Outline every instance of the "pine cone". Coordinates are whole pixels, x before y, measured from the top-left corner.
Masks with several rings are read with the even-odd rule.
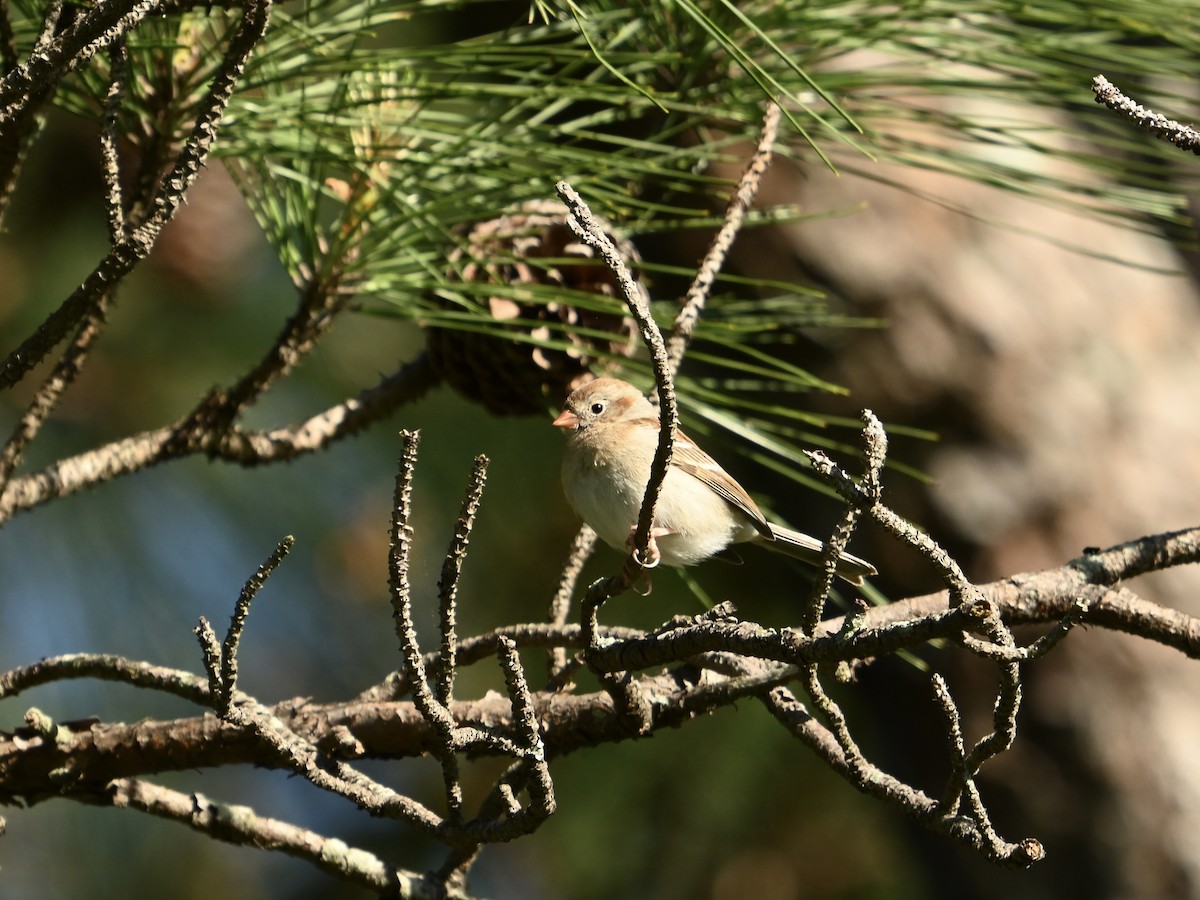
[[[537,201],[525,204],[516,212],[475,225],[468,234],[466,246],[452,257],[454,276],[468,283],[547,285],[592,292],[612,299],[613,313],[582,310],[560,301],[522,303],[503,295],[479,299],[494,320],[525,331],[533,337],[567,342],[565,349],[548,348],[500,335],[433,327],[427,330],[428,353],[440,377],[465,396],[480,403],[497,415],[544,414],[548,403],[557,405],[573,388],[590,379],[597,349],[629,357],[638,349],[636,324],[624,313],[625,305],[612,273],[602,264],[590,262],[594,251],[579,241],[566,223],[566,208],[556,201]],[[615,238],[606,223],[606,230],[626,260],[635,263],[640,259],[630,242]],[[538,265],[538,259],[577,257],[588,262],[577,265]],[[608,332],[612,338],[599,338],[577,333],[575,329]]]

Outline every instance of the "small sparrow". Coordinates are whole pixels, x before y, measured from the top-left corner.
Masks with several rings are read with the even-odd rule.
[[[633,385],[613,378],[598,378],[573,391],[553,424],[569,432],[561,474],[567,499],[578,515],[609,545],[624,552],[630,549],[657,445],[660,426],[659,411]],[[671,462],[655,510],[646,565],[688,566],[725,552],[732,543],[755,542],[810,564],[820,564],[824,544],[815,538],[769,523],[744,488],[681,431],[677,431]],[[863,576],[877,573],[872,564],[849,554],[839,556],[837,574],[846,581],[861,585]]]

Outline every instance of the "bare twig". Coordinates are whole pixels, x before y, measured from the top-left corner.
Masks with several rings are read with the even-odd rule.
[[[678,420],[672,377],[663,338],[651,314],[647,298],[630,274],[617,249],[582,199],[568,183],[564,181],[556,185],[557,192],[570,211],[568,224],[580,238],[599,253],[614,275],[625,295],[627,305],[651,354],[660,402],[660,424],[659,437],[632,542],[632,552],[618,575],[597,581],[590,586],[581,603],[581,617],[590,652],[597,648],[598,611],[607,600],[631,587],[638,580],[647,560],[655,509],[670,462]],[[649,704],[631,678],[624,674],[597,672],[620,708],[631,732],[642,733],[650,727]]]
[[[486,478],[488,458],[480,454],[475,460],[470,482],[457,521],[453,538],[444,559],[439,586],[439,615],[442,644],[436,668],[437,701],[444,706],[453,698],[453,688],[457,662],[457,637],[456,604],[459,580],[476,514],[478,510]]]
[[[878,420],[870,411],[865,411],[863,436],[868,464],[868,473],[863,487],[843,490],[853,509],[865,505],[865,511],[902,540],[922,552],[939,571],[949,590],[953,603],[967,613],[970,621],[967,629],[983,633],[990,643],[1010,653],[1016,653],[1016,643],[995,605],[967,580],[957,562],[928,536],[903,520],[881,502],[880,474],[886,453],[886,434]],[[996,661],[1000,671],[997,697],[993,710],[993,731],[980,740],[965,756],[962,767],[972,778],[986,761],[1011,747],[1016,735],[1016,719],[1022,697],[1020,665],[1011,657]],[[822,467],[827,477],[835,475],[826,460],[822,460]]]
[[[668,363],[673,374],[677,373],[704,306],[709,298],[716,278],[724,264],[730,248],[743,225],[745,217],[757,194],[763,176],[771,163],[777,138],[781,109],[776,103],[770,103],[765,114],[757,149],[747,166],[727,206],[724,222],[713,239],[686,294],[666,345]]]
[[[193,630],[200,645],[205,671],[208,677],[209,696],[215,705],[220,705],[222,693],[221,676],[221,648],[214,629],[206,617],[200,616],[197,626]],[[226,716],[229,711],[227,707],[221,710],[222,717]]]
[[[64,0],[51,0],[47,4],[42,17],[42,27],[35,42],[32,55],[44,54],[54,41],[56,34],[60,30],[59,25],[64,5]]]
[[[286,461],[324,448],[332,442],[354,434],[385,417],[403,404],[419,399],[439,382],[424,354],[388,376],[377,385],[295,426],[260,431],[243,431],[235,427],[226,432],[197,429],[193,415],[179,423],[130,437],[55,463],[40,472],[12,479],[0,497],[0,524],[16,514],[114,478],[197,453],[247,466]]]
[[[1192,658],[1200,658],[1200,618],[1141,599],[1120,583],[1149,572],[1200,562],[1200,526],[1173,532],[1147,536],[1102,550],[1092,550],[1060,567],[1039,572],[1023,573],[977,588],[1010,625],[1056,622],[1069,614],[1080,601],[1089,604],[1083,622],[1142,637],[1175,649]],[[898,601],[870,610],[871,623],[914,621],[947,608],[951,599],[948,591]],[[840,627],[838,619],[822,623],[822,630]]]
[[[515,829],[514,834],[529,833],[556,811],[556,801],[533,697],[514,641],[502,637],[497,640],[497,652],[512,705],[512,718],[517,741],[522,750],[521,762],[527,767],[528,775],[522,777],[530,798],[530,805],[522,811],[513,801],[504,818]]]
[[[550,606],[550,623],[561,625],[566,623],[570,615],[571,599],[574,595],[578,578],[598,539],[596,534],[585,522],[579,529],[570,549],[567,560],[561,572],[558,586]],[[558,680],[564,675],[568,664],[566,649],[560,646],[556,646],[550,650],[550,674],[553,679]]]
[[[45,120],[39,109],[48,104],[52,95],[49,91],[39,99],[38,109],[31,109],[6,129],[0,129],[0,222],[7,212],[23,165],[30,148],[42,130]],[[0,0],[0,64],[4,73],[11,70],[18,64],[8,1]]]
[[[1091,604],[1081,597],[1062,618],[1048,631],[1032,643],[1025,647],[1010,647],[996,644],[976,638],[972,635],[964,633],[961,638],[962,644],[978,656],[1002,662],[1026,662],[1041,658],[1060,643],[1073,628],[1083,622]]]
[[[671,370],[663,337],[652,315],[648,300],[642,288],[634,280],[618,250],[577,192],[564,180],[555,185],[557,192],[570,211],[567,223],[581,239],[598,252],[615,277],[625,296],[627,306],[650,353],[658,392],[661,422],[658,442],[632,543],[634,550],[620,580],[606,584],[606,588],[626,589],[636,581],[647,555],[655,509],[672,455],[675,434],[678,428],[678,414]]]
[[[66,655],[43,659],[29,665],[16,668],[0,674],[0,699],[12,697],[40,685],[61,681],[86,678],[124,683],[136,687],[162,691],[204,706],[209,706],[209,686],[207,680],[189,672],[132,660],[118,655],[85,653]]]
[[[847,546],[857,525],[862,509],[881,506],[881,474],[887,455],[887,435],[878,419],[870,410],[862,410],[863,426],[862,434],[866,467],[862,486],[855,485],[854,497],[859,501],[849,503],[830,540],[826,542],[822,557],[821,576],[815,580],[801,618],[801,626],[808,635],[814,633],[824,613],[837,573],[837,561]],[[823,464],[833,465],[821,454]],[[809,453],[810,462],[815,457]],[[848,619],[847,624],[854,624]]]
[[[413,532],[410,524],[412,479],[419,439],[417,432],[402,432],[404,446],[396,482],[395,500],[392,518],[389,575],[394,623],[414,704],[438,738],[430,751],[442,767],[449,815],[438,831],[440,839],[459,846],[485,841],[508,839],[530,826],[529,817],[508,816],[503,822],[463,821],[463,794],[457,755],[461,751],[479,752],[485,749],[522,758],[542,755],[540,739],[534,741],[535,747],[528,746],[528,735],[524,741],[498,735],[474,727],[458,725],[448,706],[439,701],[427,682],[425,664],[418,645],[412,613],[408,573]],[[513,647],[511,654],[504,656],[507,679],[525,682]],[[517,711],[524,701],[513,686],[512,708]],[[502,649],[510,645],[501,640]],[[520,690],[529,691],[526,684]]]
[[[924,826],[1007,866],[1025,868],[1044,858],[1046,852],[1039,842],[1030,838],[1017,843],[993,842],[977,828],[975,822],[942,814],[937,801],[920,791],[879,770],[870,770],[867,778],[856,782],[860,790],[897,808],[921,822]],[[764,700],[765,705],[780,723],[821,757],[835,770],[848,777],[853,775],[839,744],[828,730],[821,726],[787,688],[779,687],[771,691]]]
[[[220,661],[220,689],[216,699],[216,710],[223,715],[228,711],[237,689],[238,669],[238,652],[240,641],[249,613],[251,603],[267,580],[293,547],[295,539],[289,534],[277,546],[267,559],[246,582],[236,603],[230,626],[222,645]]]
[[[447,896],[440,887],[430,883],[420,874],[390,866],[372,853],[348,846],[342,841],[275,819],[258,815],[250,807],[218,803],[196,792],[185,793],[134,778],[113,779],[102,794],[81,798],[119,808],[133,809],[177,822],[223,842],[279,851],[307,861],[333,876],[381,894],[407,900],[438,900]]]
[[[405,431],[401,433],[403,448],[395,489],[390,541],[389,568],[389,582],[394,624],[411,691],[417,707],[441,739],[435,754],[442,768],[450,819],[453,824],[461,824],[463,795],[454,743],[455,722],[446,707],[437,700],[427,682],[425,665],[419,649],[412,613],[409,571],[413,531],[411,523],[411,504],[412,482],[419,440],[419,432]]]
[[[4,132],[13,122],[36,107],[49,92],[53,91],[63,76],[77,69],[160,6],[156,0],[120,0],[87,8],[66,29],[58,28],[58,15],[45,25],[36,50],[27,61],[8,71],[0,81],[0,133]]]
[[[314,743],[290,727],[271,710],[243,697],[242,702],[227,709],[227,720],[238,729],[254,736],[258,748],[266,748],[271,765],[289,768],[320,789],[343,797],[377,814],[409,823],[435,838],[444,836],[444,821],[426,806],[375,781],[343,762],[325,757]]]
[[[58,403],[66,389],[75,381],[82,369],[94,344],[102,333],[106,324],[110,296],[106,293],[99,297],[95,306],[84,319],[76,336],[54,368],[44,381],[23,414],[14,432],[0,451],[0,498],[4,495],[13,471],[22,459],[25,451]]]
[[[959,602],[974,590],[956,560],[931,537],[879,502],[877,490],[870,491],[857,483],[822,451],[804,451],[804,453],[817,473],[839,493],[849,504],[869,515],[902,542],[920,551],[934,566]],[[874,430],[866,427],[862,433],[867,437]],[[870,415],[869,411],[864,411],[864,415]]]
[[[1195,127],[1178,122],[1146,108],[1126,96],[1103,75],[1097,75],[1093,78],[1092,87],[1097,102],[1102,103],[1115,112],[1134,122],[1137,126],[1147,131],[1155,137],[1169,142],[1183,150],[1200,155],[1200,132]]]
[[[106,189],[106,203],[110,242],[115,245],[127,237],[124,199],[117,144],[120,106],[126,90],[126,81],[128,77],[128,55],[124,38],[118,38],[110,49],[110,84],[105,101],[104,116],[100,135],[102,168]]]
[[[227,105],[250,54],[266,30],[271,0],[247,0],[242,18],[210,86],[191,133],[153,202],[152,213],[139,226],[129,229],[71,295],[0,365],[0,388],[15,385],[96,306],[98,299],[114,288],[149,253],[163,227],[171,219],[207,157]],[[42,84],[48,86],[118,38],[155,7],[154,0],[137,3],[113,2],[91,7],[81,20],[27,62],[0,78],[0,137],[5,134],[16,117],[23,115]]]

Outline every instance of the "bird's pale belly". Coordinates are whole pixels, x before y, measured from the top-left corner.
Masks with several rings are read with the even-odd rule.
[[[743,535],[744,527],[732,516],[725,501],[691,476],[671,469],[666,476],[671,489],[661,494],[655,512],[656,543],[661,556],[661,564],[669,566],[688,566],[707,558],[727,547],[730,543],[751,538],[754,534]],[[621,552],[627,552],[630,533],[637,523],[645,488],[645,481],[624,480],[630,486],[622,491],[615,479],[602,469],[590,468],[578,473],[578,478],[563,480],[567,498],[577,514],[587,522],[604,542]],[[714,523],[727,523],[727,528],[713,527]]]

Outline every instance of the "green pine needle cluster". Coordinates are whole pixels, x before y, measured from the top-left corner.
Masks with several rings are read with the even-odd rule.
[[[908,0],[887,4],[825,0],[604,0],[500,4],[475,0],[312,0],[278,5],[222,126],[216,152],[233,171],[272,246],[297,285],[336,285],[365,310],[429,326],[474,330],[559,348],[566,335],[532,336],[486,316],[486,297],[505,292],[522,303],[558,301],[611,310],[608,300],[531,286],[466,285],[453,277],[450,261],[469,225],[494,218],[526,201],[548,199],[562,177],[629,237],[716,225],[731,184],[724,173],[739,171],[751,151],[768,98],[782,103],[787,134],[779,152],[799,165],[828,166],[886,180],[888,164],[929,169],[1178,238],[1191,234],[1185,199],[1195,176],[1164,148],[1098,110],[1088,90],[1092,76],[1102,72],[1166,113],[1185,119],[1200,75],[1200,40],[1189,0],[1065,0],[1036,4],[998,0]],[[785,359],[787,347],[803,328],[877,325],[838,316],[808,287],[728,276],[721,279],[690,356],[706,377],[681,381],[691,429],[735,431],[764,463],[794,474],[795,446],[842,446],[826,429],[839,423],[803,412],[797,392],[834,389]],[[131,92],[121,108],[122,129],[149,156],[182,140],[237,15],[218,7],[163,14],[139,27],[128,41]],[[65,84],[56,102],[80,114],[103,119],[110,74],[108,60],[99,57]],[[35,36],[43,10],[31,0],[16,0],[16,43]],[[642,270],[650,285],[679,271],[650,261]],[[750,223],[801,218],[794,208],[757,213]],[[668,325],[675,309],[674,298],[656,297],[656,314]],[[774,400],[729,399],[733,384]],[[929,198],[955,207],[953,195]]]

